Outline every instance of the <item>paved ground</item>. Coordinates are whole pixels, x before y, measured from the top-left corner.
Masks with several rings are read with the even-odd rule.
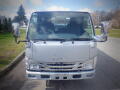
[[[86,80],[81,80],[73,81],[75,80],[69,81],[51,81],[50,83],[50,87],[46,87],[46,81],[40,80],[27,80],[25,77],[25,69],[24,60],[17,65],[8,75],[1,79],[0,80],[0,90],[120,90],[120,55],[119,57],[120,49],[120,39],[109,38],[111,39],[108,42],[97,45],[99,46],[98,60],[97,65],[96,77],[92,79]]]
[[[102,42],[104,43],[99,43],[98,46],[100,50],[101,50],[108,55],[112,57],[118,61],[120,62],[120,39],[118,38],[109,38],[109,39],[106,43]]]

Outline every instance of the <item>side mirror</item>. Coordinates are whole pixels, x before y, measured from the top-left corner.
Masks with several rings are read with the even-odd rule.
[[[97,29],[101,28],[101,26],[99,25],[95,25],[94,28]]]
[[[95,42],[103,42],[107,41],[107,36],[105,35],[98,35],[93,37]]]
[[[16,29],[14,32],[13,37],[14,35],[15,41],[18,45],[20,42],[28,42],[28,40],[19,40],[20,36],[20,31],[19,30],[21,29]]]
[[[100,25],[100,30],[101,34],[99,35],[97,35],[93,37],[94,39],[94,41],[99,42],[103,42],[107,41],[107,29],[106,31],[105,26],[102,22]]]

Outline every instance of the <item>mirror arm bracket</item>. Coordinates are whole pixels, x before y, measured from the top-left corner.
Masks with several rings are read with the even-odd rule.
[[[29,40],[17,40],[17,38],[15,38],[15,42],[18,44],[21,42],[29,42]]]

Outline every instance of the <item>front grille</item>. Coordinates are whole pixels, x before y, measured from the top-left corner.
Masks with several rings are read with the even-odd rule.
[[[56,62],[52,63],[40,63],[39,66],[39,70],[36,71],[52,72],[71,72],[78,71],[82,70],[82,66],[83,64],[78,62],[74,63],[76,62],[70,62],[72,63],[68,62],[70,63],[66,62],[61,62],[57,63],[59,62]]]
[[[68,69],[73,69],[68,67],[69,68],[65,68],[61,67],[62,68],[49,68],[52,69],[59,69],[57,70],[61,69],[59,70]]]
[[[75,64],[71,64],[59,63],[61,64],[55,63],[57,64],[54,63],[52,64],[48,64],[46,65],[53,66],[68,66],[73,65]]]

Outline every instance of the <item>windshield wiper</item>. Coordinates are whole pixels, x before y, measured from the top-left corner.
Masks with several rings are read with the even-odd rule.
[[[44,39],[33,39],[31,40],[35,42],[33,43],[41,41],[47,41]]]
[[[69,40],[78,41],[89,41],[93,39],[90,38],[73,38]]]
[[[66,40],[62,38],[54,38],[50,39],[33,39],[34,42],[41,41],[58,41],[65,42]]]
[[[46,39],[31,39],[34,41],[46,41]]]
[[[55,38],[51,39],[46,39],[49,41],[67,41],[65,39],[61,38]]]
[[[54,38],[50,39],[33,39],[34,42],[42,41],[46,41],[44,42],[49,41],[58,41],[62,42],[69,41],[89,41],[93,39],[89,38],[73,38],[69,39],[57,38]]]

